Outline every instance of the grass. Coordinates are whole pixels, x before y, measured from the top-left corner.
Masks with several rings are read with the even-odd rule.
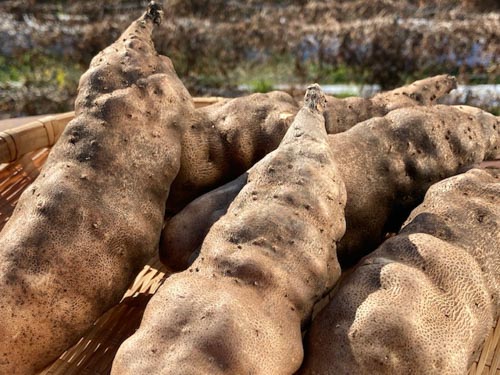
[[[324,84],[356,83],[361,84],[364,82],[364,74],[354,70],[344,65],[335,66],[327,64],[319,64],[315,62],[309,62],[306,64],[297,64],[293,56],[287,55],[282,55],[270,58],[263,62],[258,64],[241,64],[239,67],[228,73],[227,81],[236,85],[243,85],[250,88],[254,92],[267,92],[272,90],[277,84],[305,84],[315,82],[320,82]]]
[[[222,70],[216,60],[203,65],[203,71],[186,71],[187,62],[183,54],[174,56],[174,62],[183,81],[191,88],[214,89],[235,88],[241,85],[248,87],[250,91],[262,93],[274,90],[278,84],[305,84],[315,82],[319,82],[323,84],[345,84],[349,83],[362,84],[369,80],[370,72],[343,65],[322,64],[312,61],[302,64],[298,63],[292,55],[281,55],[269,57],[258,63],[245,62],[230,70]],[[15,89],[21,86],[28,88],[49,88],[54,92],[65,92],[69,99],[76,91],[80,77],[86,68],[67,59],[34,52],[28,52],[14,58],[0,57],[0,88]],[[491,83],[500,84],[500,78],[497,68],[493,67],[484,74],[467,77],[470,84]],[[423,71],[401,76],[401,84],[408,83],[437,73]],[[354,93],[344,93],[335,96],[342,98],[354,96]],[[500,110],[497,106],[489,110],[494,114],[500,116]]]
[[[85,69],[77,64],[66,61],[58,57],[44,55],[33,53],[25,53],[15,59],[10,59],[0,56],[0,85],[10,85],[18,83],[22,85],[40,87],[51,86],[55,86],[60,89],[67,89],[76,88],[80,77]]]
[[[345,66],[321,65],[313,62],[298,67],[292,55],[273,56],[260,64],[243,63],[228,72],[222,72],[215,69],[217,62],[205,65],[207,71],[188,75],[186,79],[187,83],[191,83],[198,87],[213,88],[236,87],[240,85],[246,86],[253,92],[259,92],[263,93],[271,91],[280,83],[295,84],[303,84],[320,81],[325,84],[346,83],[362,83],[361,76]],[[58,88],[76,91],[79,79],[85,68],[72,62],[58,57],[34,53],[25,53],[14,60],[0,56],[0,86],[10,86],[17,84],[33,87],[43,87],[50,86]],[[181,56],[175,56],[174,61],[180,74],[184,74],[183,67],[186,63]]]
[[[251,91],[255,93],[255,92],[260,93],[266,93],[274,90],[274,86],[272,82],[262,79],[259,80],[251,81],[250,85]]]
[[[228,79],[238,85],[245,85],[260,91],[258,92],[264,92],[270,89],[276,85],[285,82],[296,83],[296,77],[294,77],[294,65],[290,58],[286,56],[277,56],[257,64],[247,63],[241,64],[235,69],[228,73]]]

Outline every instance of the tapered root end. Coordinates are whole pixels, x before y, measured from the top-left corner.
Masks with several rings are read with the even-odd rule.
[[[161,5],[157,3],[154,1],[150,1],[148,5],[148,8],[146,14],[144,15],[144,19],[148,19],[152,20],[154,24],[159,25],[160,25],[163,17],[163,13]]]
[[[457,80],[455,76],[447,75],[446,77],[449,83],[449,91],[454,90],[452,89],[457,89],[458,85]]]
[[[322,113],[326,106],[326,98],[324,92],[318,84],[313,84],[307,88],[304,100],[304,106],[314,112]]]

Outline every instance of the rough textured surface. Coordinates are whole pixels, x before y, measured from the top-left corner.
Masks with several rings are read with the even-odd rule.
[[[331,148],[345,182],[348,195],[346,210],[347,231],[338,247],[338,256],[342,265],[351,265],[378,246],[387,232],[396,232],[411,210],[421,202],[428,188],[436,182],[459,173],[466,168],[485,160],[500,159],[500,118],[475,108],[462,106],[456,107],[439,105],[428,107],[414,107],[395,110],[384,117],[371,119],[355,126],[349,131],[328,137]]]
[[[386,242],[358,265],[354,272],[344,280],[330,303],[314,321],[308,339],[308,355],[301,374],[466,374],[475,353],[479,348],[500,311],[500,187],[500,169],[473,169],[465,174],[448,179],[431,187],[422,205],[415,209],[399,234]]]
[[[171,188],[171,196],[167,205],[167,213],[178,211],[196,197],[237,177],[248,169],[270,152],[277,148],[298,110],[298,106],[291,96],[282,92],[273,92],[266,94],[254,94],[246,97],[234,99],[200,109],[192,113],[189,118],[184,119],[188,125],[182,139],[182,150],[181,169]]]
[[[195,198],[237,177],[278,146],[299,109],[297,104],[290,95],[282,92],[272,92],[267,94],[255,94],[245,97],[229,100],[200,109],[184,120],[189,123],[183,136],[181,169],[171,188],[171,193],[167,205],[167,215],[173,215]],[[327,97],[327,105],[324,112],[327,132],[333,134],[345,131],[360,122],[373,117],[382,116],[394,109],[419,105],[429,105],[445,95],[457,85],[454,77],[442,75],[425,79],[397,89],[376,95],[370,99],[357,98],[337,99],[333,97]]]
[[[412,209],[421,202],[426,191],[430,185],[459,172],[482,161],[500,158],[500,118],[471,107],[452,107],[439,105],[431,107],[418,107],[398,109],[381,118],[375,118],[361,123],[344,133],[329,136],[329,142],[349,193],[346,208],[347,233],[339,243],[338,254],[342,264],[351,265],[380,244],[386,232],[395,232]],[[209,228],[221,216],[213,211],[225,212],[233,197],[242,187],[241,180],[226,184],[223,191],[231,195],[226,196],[220,191],[210,192],[193,202],[171,220],[164,229],[161,250],[164,261],[178,269],[189,266],[187,261],[200,245]]]
[[[175,213],[192,198],[242,173],[266,154],[277,147],[296,113],[295,104],[289,96],[283,93],[274,92],[266,95],[258,94],[232,100],[202,109],[196,117],[196,124],[185,138],[184,162],[179,176],[175,182],[167,210],[169,214]],[[169,220],[163,232],[160,247],[163,262],[174,269],[181,270],[187,268],[193,252],[199,248],[211,225],[227,211],[227,207],[244,185],[244,177],[234,182],[229,182],[222,188],[209,193],[193,201]],[[394,90],[379,94],[370,99],[356,98],[339,99],[327,96],[327,103],[324,114],[327,131],[330,135],[342,132],[367,119],[385,114],[391,110],[418,105],[430,105],[445,95],[457,85],[454,77],[444,75],[424,79]]]
[[[31,374],[48,364],[79,338],[95,319],[119,300],[137,271],[153,255],[159,241],[168,189],[180,166],[180,130],[176,125],[183,111],[193,108],[189,95],[177,77],[170,60],[157,54],[151,40],[152,29],[161,15],[153,5],[145,15],[133,23],[117,41],[93,59],[89,71],[82,76],[76,106],[76,116],[53,149],[39,177],[21,197],[14,213],[0,235],[0,374]]]
[[[371,98],[366,99],[357,97],[351,97],[343,99],[328,97],[328,102],[325,112],[326,127],[329,134],[335,134],[343,132],[349,129],[360,122],[376,117],[383,116],[395,109],[420,105],[431,105],[457,87],[456,79],[448,75],[441,75],[424,79],[394,90],[380,93]]]
[[[199,254],[199,249],[212,225],[227,212],[228,207],[243,188],[247,182],[248,175],[246,173],[238,178],[196,199],[184,208],[181,212],[170,219],[162,234],[160,245],[160,257],[161,261],[172,269],[178,271],[185,270]]]
[[[298,369],[303,358],[301,327],[309,318],[314,304],[339,276],[340,270],[335,254],[336,240],[340,239],[345,229],[343,210],[346,197],[343,184],[337,173],[327,141],[324,119],[314,105],[308,104],[322,99],[317,86],[313,86],[306,95],[308,107],[300,111],[278,149],[267,156],[248,172],[248,181],[227,212],[210,231],[202,247],[200,256],[188,271],[170,277],[149,303],[139,330],[120,347],[113,366],[113,374],[161,374],[172,373],[195,374],[289,374]]]

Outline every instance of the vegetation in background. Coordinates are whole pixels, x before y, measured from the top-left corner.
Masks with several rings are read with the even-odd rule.
[[[17,58],[13,59],[0,56],[0,85],[11,85],[20,84],[39,87],[52,86],[56,86],[60,89],[74,89],[78,82],[81,75],[85,69],[82,66],[60,58],[46,55],[26,52]]]
[[[25,53],[13,59],[0,56],[0,119],[10,114],[15,116],[23,115],[57,113],[71,110],[73,106],[73,101],[81,74],[85,71],[84,67],[67,60],[56,57],[33,53]]]
[[[493,83],[500,84],[500,67],[498,57],[498,6],[495,0],[374,0],[369,2],[361,0],[345,0],[337,2],[290,0],[277,1],[265,0],[173,0],[166,9],[166,18],[154,40],[160,53],[170,56],[180,77],[193,95],[239,95],[242,86],[250,91],[267,92],[281,84],[298,85],[314,82],[325,84],[378,84],[386,89],[436,74],[446,73],[458,76],[460,82],[472,84]],[[28,8],[25,1],[8,0],[0,3],[0,11],[8,28],[0,29],[0,117],[52,112],[71,109],[79,78],[95,54],[116,39],[126,25],[145,5],[148,1],[111,0],[102,4],[91,1],[33,0]],[[439,26],[444,19],[447,27]],[[408,19],[420,20],[413,24]]]

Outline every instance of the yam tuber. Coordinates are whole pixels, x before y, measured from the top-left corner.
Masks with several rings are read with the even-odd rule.
[[[220,150],[214,154],[221,155],[217,162],[213,161],[210,168],[200,168],[201,172],[193,166],[186,170],[196,179],[196,187],[192,183],[180,182],[181,176],[173,185],[183,187],[172,192],[171,199],[179,203],[171,212],[175,212],[187,202],[177,191],[184,191],[184,196],[194,197],[192,192],[206,191],[207,187],[215,185],[212,179],[209,184],[202,180],[206,175],[213,176],[215,170],[217,176],[230,176],[235,173],[241,173],[264,154],[272,150],[282,137],[288,126],[285,122],[275,122],[280,118],[287,119],[295,113],[291,99],[284,94],[273,93],[273,98],[260,94],[256,94],[247,98],[238,98],[219,105],[205,108],[198,122],[206,124],[198,127],[204,131],[211,128],[208,124],[213,123],[217,134],[191,143],[196,145],[203,144],[209,149],[221,150],[221,137],[218,129],[222,127],[219,123],[222,119],[227,132],[245,132],[249,129],[248,135],[243,138],[248,140],[247,147],[263,150],[257,156],[253,153],[242,162],[230,168],[229,163],[235,153],[239,152],[237,147],[229,147],[230,153],[224,154]],[[354,98],[338,99],[327,96],[327,105],[324,112],[327,130],[331,134],[339,133],[350,128],[356,124],[369,118],[383,115],[392,109],[431,104],[456,87],[456,78],[446,75],[441,75],[414,82],[410,85],[376,95],[371,99]],[[241,178],[235,183],[229,182],[223,189],[207,194],[191,203],[168,222],[162,236],[160,251],[164,263],[176,270],[186,269],[192,256],[201,244],[210,227],[226,210],[232,200],[243,186]],[[268,108],[271,100],[275,101],[276,113],[258,118],[255,113],[268,113],[263,107]],[[261,128],[273,130],[263,134],[258,132]],[[266,148],[258,145],[267,139]],[[264,126],[259,124],[262,118],[266,118]],[[197,159],[206,160],[208,157],[199,157]],[[230,139],[238,139],[234,135]],[[210,173],[202,172],[209,169]],[[246,126],[240,127],[241,122]],[[213,120],[207,121],[207,117]]]
[[[237,177],[278,146],[298,110],[297,104],[288,94],[281,92],[272,92],[267,94],[255,94],[245,97],[230,100],[198,110],[184,121],[191,123],[183,136],[181,169],[171,188],[171,193],[167,205],[167,214],[171,215],[178,212],[188,203],[197,197]],[[455,78],[445,75],[425,79],[389,92],[377,94],[371,99],[356,98],[338,99],[327,96],[327,105],[324,112],[327,132],[331,134],[342,132],[360,122],[373,117],[386,115],[391,109],[431,104],[457,86]]]
[[[426,374],[447,375],[466,374],[477,352],[500,312],[500,169],[473,169],[466,173],[441,182],[430,188],[423,203],[415,209],[398,235],[391,238],[361,262],[341,283],[329,304],[315,319],[308,337],[308,354],[301,374]]]
[[[160,257],[161,261],[175,271],[180,271],[185,270],[198,254],[198,251],[213,223],[226,214],[228,207],[243,188],[247,182],[247,172],[238,178],[196,199],[185,207],[181,212],[173,217],[168,223],[163,232],[160,244]]]
[[[396,232],[411,210],[421,202],[428,188],[433,184],[445,178],[458,174],[465,168],[487,160],[500,159],[500,118],[473,107],[436,105],[428,107],[418,106],[395,110],[382,118],[375,118],[359,124],[346,132],[330,136],[329,140],[332,151],[346,185],[348,196],[346,211],[347,230],[337,249],[339,260],[343,266],[352,265],[379,245],[387,232]]]
[[[412,209],[420,203],[428,187],[442,179],[457,174],[463,169],[485,160],[500,158],[500,119],[478,109],[463,106],[451,107],[439,105],[431,107],[416,107],[396,110],[381,118],[374,118],[359,124],[346,132],[329,136],[329,143],[348,192],[346,211],[347,230],[345,235],[338,245],[338,255],[343,265],[351,265],[375,248],[381,243],[386,232],[395,232]],[[193,202],[168,222],[163,232],[160,250],[164,262],[176,269],[185,269],[191,256],[200,245],[209,228],[219,216],[210,216],[211,207],[217,207],[217,211],[224,212],[231,201],[217,192],[207,194]],[[242,186],[241,181],[225,185],[224,190],[235,196]],[[198,214],[203,211],[203,218]]]
[[[298,110],[297,104],[290,95],[280,92],[273,92],[265,94],[254,94],[246,97],[233,99],[197,110],[184,119],[187,124],[182,139],[182,154],[180,171],[171,188],[171,195],[167,204],[167,213],[175,213],[196,197],[233,179],[243,173],[270,152],[277,148]]]
[[[325,116],[327,131],[330,135],[344,132],[360,122],[376,117],[384,116],[391,111],[396,109],[418,105],[425,106],[435,104],[437,100],[441,98],[457,87],[456,79],[448,75],[439,75],[414,82],[410,85],[401,87],[394,90],[377,94],[371,98],[350,97],[342,99],[332,97],[328,97],[327,105],[325,111]]]
[[[305,105],[298,114],[277,150],[271,153],[249,171],[247,183],[231,205],[228,212],[212,228],[204,242],[199,257],[188,271],[171,276],[153,297],[147,307],[139,330],[120,347],[113,365],[112,374],[164,374],[168,373],[199,374],[289,374],[297,370],[303,359],[301,327],[309,318],[314,304],[339,276],[340,270],[335,254],[335,241],[340,239],[345,229],[344,213],[345,189],[339,176],[328,145],[324,119],[317,107],[325,99],[316,84],[307,91]]]
[[[82,335],[100,315],[119,301],[132,279],[157,248],[164,218],[164,208],[170,185],[180,167],[181,119],[194,108],[188,93],[178,78],[169,59],[158,55],[151,40],[154,25],[161,21],[161,11],[153,1],[146,13],[132,24],[117,41],[94,58],[88,71],[82,76],[76,103],[76,118],[69,124],[58,142],[53,148],[39,178],[22,195],[12,216],[0,234],[0,360],[0,374],[31,374],[40,370],[56,358]]]

